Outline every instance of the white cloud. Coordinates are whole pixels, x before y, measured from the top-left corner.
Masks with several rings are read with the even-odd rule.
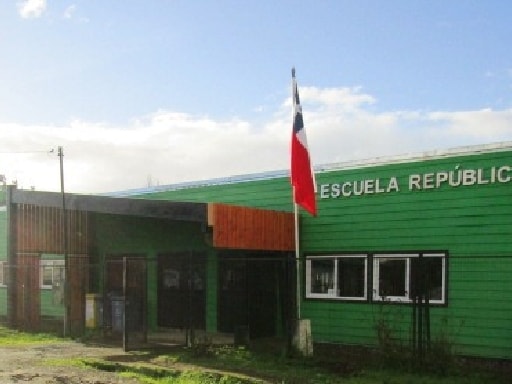
[[[71,19],[76,11],[76,5],[73,4],[73,5],[68,6],[64,11],[63,17],[66,19]]]
[[[73,21],[73,22],[82,24],[90,22],[89,18],[85,17],[86,16],[81,15],[76,4],[73,4],[66,7],[62,15],[63,19],[67,20],[68,21]]]
[[[31,18],[39,18],[43,14],[46,9],[47,3],[46,5],[46,0],[26,0],[18,3],[18,10],[21,17],[26,19]]]
[[[324,89],[313,87],[306,87],[300,90],[302,104],[309,102],[330,107],[341,108],[345,110],[351,110],[360,108],[365,105],[369,105],[375,103],[375,98],[370,95],[361,93],[361,87],[347,88],[324,88]]]
[[[154,182],[165,184],[289,168],[289,141],[291,133],[290,99],[283,101],[280,108],[261,125],[237,118],[217,121],[207,116],[197,116],[174,111],[160,110],[148,116],[143,116],[126,127],[76,120],[65,126],[29,126],[10,124],[0,124],[0,174],[6,174],[8,182],[17,179],[21,187],[35,186],[39,190],[60,190],[59,158],[48,150],[62,144],[64,148],[65,189],[74,192],[93,193],[145,187],[149,178]],[[300,89],[308,140],[314,164],[320,164],[385,156],[508,140],[512,139],[512,109],[496,111],[491,109],[451,112],[394,111],[377,113],[367,108],[376,102],[372,96],[363,93],[357,88],[322,89],[305,87]]]

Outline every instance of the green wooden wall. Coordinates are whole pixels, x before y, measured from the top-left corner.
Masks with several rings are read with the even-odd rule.
[[[293,211],[293,206],[289,180],[282,178],[276,178],[251,182],[219,184],[210,186],[196,187],[192,187],[142,195],[138,197],[142,198],[192,202],[219,202],[261,208],[289,211]]]
[[[303,238],[307,251],[358,251],[362,252],[444,250],[449,252],[448,281],[448,306],[432,309],[433,335],[448,335],[458,353],[512,358],[512,284],[508,281],[512,275],[512,245],[509,236],[512,230],[511,182],[452,187],[446,183],[439,188],[409,190],[409,178],[411,174],[425,175],[430,173],[482,169],[489,176],[492,168],[512,164],[512,155],[509,151],[490,154],[451,158],[325,173],[316,176],[319,184],[353,180],[397,178],[400,191],[396,192],[320,200],[319,218],[314,221],[306,217]],[[303,304],[305,316],[313,318],[315,339],[357,342],[369,342],[372,336],[367,332],[384,313],[406,336],[410,325],[410,306],[391,305],[383,309],[382,304],[326,305],[317,301],[308,301]],[[351,336],[345,335],[348,327]]]
[[[459,354],[512,358],[512,198],[512,182],[451,186],[446,182],[439,187],[417,190],[409,190],[409,176],[453,171],[455,176],[464,170],[482,170],[484,180],[489,180],[492,167],[512,165],[512,152],[506,151],[460,156],[455,156],[320,172],[316,176],[317,185],[379,179],[382,188],[395,176],[399,190],[348,197],[318,199],[318,218],[313,218],[301,211],[301,251],[304,256],[311,253],[410,251],[436,250],[448,252],[448,285],[447,305],[431,308],[433,338],[446,336]],[[411,305],[405,304],[360,303],[311,299],[301,302],[302,316],[311,319],[313,336],[316,341],[355,344],[376,344],[376,323],[385,318],[405,341],[409,336],[411,325]],[[273,179],[188,188],[139,196],[145,198],[184,201],[223,202],[273,209],[292,211],[290,186],[288,178]],[[504,170],[502,176],[508,176],[511,172]]]

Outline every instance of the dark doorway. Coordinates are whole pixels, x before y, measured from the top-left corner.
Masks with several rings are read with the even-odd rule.
[[[178,252],[158,255],[158,326],[185,329],[205,329],[206,325],[205,315],[206,311],[206,254],[202,252]]]
[[[106,260],[105,267],[105,274],[103,310],[103,324],[105,329],[110,331],[115,334],[122,334],[125,339],[127,334],[130,334],[132,340],[142,341],[146,338],[147,292],[147,274],[146,259],[144,255],[134,254],[124,255],[109,255]]]
[[[250,338],[272,337],[276,336],[283,330],[288,316],[288,301],[289,289],[286,256],[281,253],[246,253],[242,254],[227,253],[220,255],[219,262],[218,329],[223,332],[235,333],[238,327],[248,327]]]
[[[130,350],[146,343],[147,339],[147,271],[147,263],[146,258],[138,257],[123,257],[124,308],[124,322],[123,345],[124,350]]]

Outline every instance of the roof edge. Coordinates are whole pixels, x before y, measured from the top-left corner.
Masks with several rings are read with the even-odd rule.
[[[385,156],[361,160],[338,162],[340,163],[329,163],[313,167],[316,172],[328,172],[340,170],[363,168],[376,166],[433,160],[463,156],[468,156],[489,153],[512,151],[512,141],[505,142],[501,142],[479,145],[457,147],[441,150],[433,150],[414,153],[408,153],[400,155]]]
[[[463,146],[446,149],[425,151],[421,152],[378,157],[366,159],[322,164],[313,167],[316,174],[317,173],[331,172],[335,171],[387,165],[411,162],[415,162],[462,156],[476,155],[481,154],[499,152],[512,151],[512,141],[504,141],[486,144]],[[102,194],[106,196],[121,197],[136,196],[192,188],[231,184],[262,180],[267,180],[279,178],[289,177],[289,170],[278,170],[256,173],[239,175],[178,183],[145,188],[133,189]]]

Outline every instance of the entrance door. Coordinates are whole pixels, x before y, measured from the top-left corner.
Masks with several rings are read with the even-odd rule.
[[[146,258],[142,255],[112,255],[107,258],[105,265],[105,286],[103,310],[103,325],[114,334],[122,335],[125,349],[128,349],[128,344],[137,345],[145,342],[147,328],[146,324],[147,310],[147,275]]]
[[[201,252],[179,252],[175,253],[163,254],[158,256],[158,326],[185,329],[205,329],[206,325],[206,293],[206,255]]]
[[[125,351],[136,348],[140,345],[144,345],[147,340],[147,313],[146,309],[147,295],[147,263],[145,258],[137,257],[123,257],[124,270],[123,275],[124,295],[124,323],[123,346]]]
[[[219,265],[218,326],[220,331],[232,333],[240,326],[248,326],[250,338],[256,338],[276,336],[279,328],[284,324],[279,321],[285,321],[287,314],[286,306],[288,290],[286,268],[286,259],[272,254],[248,254],[243,257],[231,255],[221,255]]]

